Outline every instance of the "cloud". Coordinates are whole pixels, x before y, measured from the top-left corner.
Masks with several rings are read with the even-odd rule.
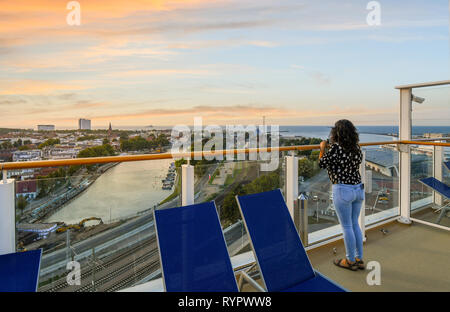
[[[212,73],[206,70],[184,69],[153,69],[151,70],[132,70],[116,72],[107,74],[106,77],[124,77],[128,78],[133,77],[156,76],[171,75],[169,76],[176,75],[189,75],[187,76],[196,75],[208,75]]]
[[[70,109],[82,109],[98,107],[102,107],[107,105],[106,103],[98,102],[87,100],[78,100],[73,104],[68,107]]]
[[[326,75],[323,73],[319,71],[310,71],[309,73],[308,71],[308,76],[314,81],[318,84],[323,85],[328,85],[331,83],[331,79]]]
[[[84,86],[78,83],[70,83],[68,82],[62,83],[50,81],[25,79],[26,80],[0,81],[3,89],[0,89],[0,95],[21,95],[42,94],[46,94],[51,93],[56,91],[67,90],[81,90],[89,87],[88,86]]]
[[[316,83],[320,85],[327,85],[331,84],[331,80],[330,77],[320,71],[316,70],[311,70],[304,66],[300,65],[293,64],[289,67],[296,70],[300,70],[305,73],[306,73],[307,76]]]
[[[291,68],[298,69],[302,70],[306,68],[305,67],[301,65],[292,64],[291,67]]]
[[[374,29],[365,24],[366,11],[365,4],[357,1],[338,1],[324,0],[320,2],[291,0],[129,0],[102,0],[82,1],[82,26],[73,28],[66,24],[66,1],[43,0],[2,1],[0,12],[0,96],[9,96],[2,108],[6,108],[17,94],[26,98],[28,103],[17,101],[13,106],[33,108],[24,112],[36,114],[28,118],[73,118],[73,114],[83,111],[95,118],[117,118],[124,121],[125,116],[138,123],[140,119],[166,118],[169,122],[172,115],[181,119],[189,119],[191,115],[203,113],[218,120],[243,120],[264,114],[282,120],[293,118],[318,118],[329,111],[338,114],[351,114],[358,109],[307,110],[315,105],[327,107],[323,101],[322,88],[293,87],[292,76],[300,76],[322,87],[337,83],[332,75],[341,64],[325,65],[332,60],[326,54],[335,52],[349,57],[355,47],[363,49],[368,40],[373,43],[388,42],[387,48],[406,41],[447,40],[446,33],[434,29],[444,24],[441,6],[434,4],[405,6],[406,1],[386,5],[383,9],[382,27]],[[278,109],[274,103],[293,104],[301,91],[301,98],[311,98],[311,103],[302,103],[303,109]],[[332,90],[337,92],[336,103],[354,103],[358,93]],[[159,98],[170,98],[172,110],[155,110],[148,107],[168,108],[165,104],[156,105],[152,102]],[[390,79],[369,83],[386,84],[393,80],[404,79],[398,70],[396,75],[384,75]],[[383,65],[396,63],[402,45],[391,58],[383,59]],[[360,69],[357,59],[345,65],[354,70]],[[267,104],[267,106],[230,104],[250,102]],[[345,76],[339,85],[354,85]],[[404,61],[415,62],[414,52]],[[430,60],[443,63],[431,53]],[[329,44],[322,47],[313,47],[317,44]],[[378,65],[370,64],[372,70]],[[324,60],[319,66],[317,60]],[[436,70],[430,69],[430,76]]]
[[[23,104],[27,103],[27,101],[22,99],[13,98],[9,99],[10,98],[4,98],[0,97],[0,106],[10,106]]]
[[[196,41],[167,42],[166,44],[168,49],[180,49],[189,50],[202,49],[221,48],[225,48],[247,46],[251,46],[267,48],[272,48],[280,46],[278,42],[263,40],[234,39],[230,39],[214,40],[210,39],[212,40]]]
[[[228,106],[220,105],[200,105],[196,106],[183,108],[158,108],[143,110],[131,113],[127,112],[123,112],[114,114],[104,114],[92,115],[89,117],[96,121],[121,120],[146,119],[145,118],[156,120],[163,117],[176,118],[181,117],[186,121],[188,121],[196,116],[201,116],[210,120],[233,122],[254,118],[258,119],[262,116],[266,116],[279,119],[306,118],[346,116],[360,116],[389,113],[396,113],[395,109],[390,110],[382,109],[370,109],[363,107],[357,110],[350,107],[333,107],[330,109],[297,109],[269,106],[247,105],[232,105]]]

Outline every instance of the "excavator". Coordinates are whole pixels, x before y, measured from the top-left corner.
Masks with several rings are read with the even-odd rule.
[[[103,224],[103,222],[101,218],[93,217],[89,217],[91,218],[86,218],[81,221],[77,224],[70,225],[66,225],[61,227],[56,230],[56,233],[60,234],[65,232],[69,229],[79,230],[84,227],[84,223],[94,220],[100,221],[99,225],[100,224]]]
[[[19,252],[25,252],[28,250],[24,247],[24,243],[23,242],[19,242],[17,249]]]

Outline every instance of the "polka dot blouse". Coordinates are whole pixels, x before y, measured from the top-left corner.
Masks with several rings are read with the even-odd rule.
[[[319,161],[320,168],[327,169],[328,173],[330,179],[333,184],[348,184],[355,185],[361,183],[361,178],[359,170],[360,165],[362,161],[362,154],[360,149],[358,149],[358,153],[352,152],[347,152],[338,144],[332,144],[330,148]]]

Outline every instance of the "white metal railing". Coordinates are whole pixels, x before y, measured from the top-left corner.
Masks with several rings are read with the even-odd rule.
[[[400,183],[399,187],[400,191],[399,201],[400,205],[400,215],[399,222],[407,224],[411,224],[411,215],[410,217],[411,209],[410,195],[411,179],[411,159],[410,146],[405,144],[400,144],[398,147],[400,153],[399,160]],[[419,88],[430,87],[444,85],[450,85],[450,80],[440,81],[424,83],[403,85],[395,87],[400,91],[400,105],[399,128],[399,140],[404,140],[408,141],[411,140],[412,134],[412,89]]]

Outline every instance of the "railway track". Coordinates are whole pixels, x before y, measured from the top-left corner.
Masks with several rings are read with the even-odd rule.
[[[148,260],[153,257],[157,254],[157,250],[154,249],[149,252],[137,258],[133,261],[115,270],[100,278],[95,280],[95,285],[96,289],[100,287],[110,281],[114,280],[134,268],[134,267],[146,262]],[[88,291],[94,287],[88,284],[76,290],[76,292],[84,292]],[[132,276],[135,277],[134,273]]]
[[[95,269],[95,273],[99,272],[104,269],[109,267],[122,260],[126,258],[140,250],[149,246],[156,242],[156,236],[154,235],[148,240],[143,243],[138,244],[123,252],[117,256],[112,255],[107,257],[107,261],[103,260],[101,266],[97,266]],[[43,292],[54,292],[59,291],[69,286],[66,279],[67,275],[66,274],[54,284],[49,287],[44,286],[38,291]],[[81,280],[85,279],[92,274],[92,268],[89,268],[82,271]]]
[[[150,260],[157,255],[158,251],[157,247],[151,248],[153,244],[156,245],[156,234],[142,242],[135,244],[122,252],[107,256],[94,268],[87,266],[83,268],[81,276],[82,286],[72,286],[68,285],[66,280],[67,274],[52,285],[47,285],[40,288],[39,292],[55,292],[60,291],[87,292],[94,290],[104,292],[112,292],[120,290],[127,287],[133,286],[137,281],[141,280],[159,268],[159,256],[154,261]],[[95,270],[94,275],[99,274],[95,281],[95,286],[90,280],[93,274],[92,270]],[[225,235],[226,239],[227,245],[235,238],[230,235]],[[118,265],[116,269],[110,272],[105,271],[113,265]],[[120,262],[130,257],[130,261],[121,264]],[[65,289],[70,287],[73,289]]]
[[[144,266],[136,271],[134,274],[105,289],[104,291],[107,292],[114,292],[131,286],[134,285],[135,281],[143,279],[145,277],[156,270],[159,266],[159,260],[155,260],[149,264]]]

